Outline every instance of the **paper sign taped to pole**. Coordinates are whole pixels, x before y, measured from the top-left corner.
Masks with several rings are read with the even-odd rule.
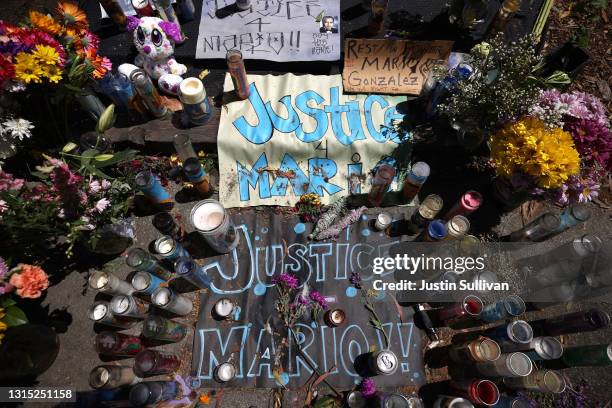
[[[245,59],[260,59],[280,62],[295,61],[335,61],[340,59],[340,2],[336,0],[282,0],[252,1],[250,7],[242,11],[236,10],[235,0],[204,0],[196,49],[196,59],[225,58],[228,49],[239,49]],[[219,19],[224,13],[229,15]]]
[[[346,39],[345,44],[345,58],[343,74],[343,84],[346,92],[369,92],[385,94],[400,94],[419,95],[431,69],[440,61],[444,64],[448,58],[452,48],[453,42],[449,41],[418,41],[375,39]]]
[[[395,107],[406,98],[380,95],[343,95],[341,75],[326,76],[285,74],[281,76],[248,75],[250,94],[248,100],[231,102],[222,108],[218,136],[219,170],[219,198],[225,207],[242,207],[262,205],[293,206],[303,194],[312,193],[319,195],[324,205],[345,195],[367,193],[370,188],[370,171],[380,162],[392,154],[399,144],[409,139],[410,135],[402,131],[399,126],[404,117]],[[226,75],[224,87],[225,93],[234,90],[230,76]]]

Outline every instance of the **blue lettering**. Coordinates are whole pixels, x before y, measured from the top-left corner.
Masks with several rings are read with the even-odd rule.
[[[311,90],[308,90],[298,95],[295,100],[296,107],[304,113],[315,119],[316,123],[315,129],[309,133],[304,132],[304,125],[302,122],[295,131],[296,137],[301,141],[307,143],[318,141],[324,136],[327,131],[329,123],[327,113],[322,109],[318,109],[308,106],[308,101],[314,100],[318,106],[325,101],[324,98],[317,93]]]
[[[270,140],[273,134],[273,128],[272,123],[267,113],[266,107],[254,83],[250,84],[250,93],[249,100],[258,118],[258,123],[256,126],[249,124],[245,117],[242,116],[233,122],[234,127],[238,130],[243,137],[252,143],[257,144],[263,144]]]
[[[300,120],[297,113],[294,109],[291,103],[291,96],[287,95],[282,98],[279,102],[286,108],[288,115],[286,119],[281,117],[275,113],[272,107],[270,102],[265,103],[266,110],[271,121],[275,129],[281,132],[285,133],[289,133],[295,130],[300,124]]]
[[[379,104],[382,109],[386,108],[389,104],[382,96],[378,95],[371,95],[366,98],[364,105],[364,112],[367,128],[369,132],[371,137],[379,143],[383,143],[387,141],[387,137],[384,136],[375,126],[372,119],[372,108],[375,103]],[[386,114],[385,117],[386,120]]]
[[[287,152],[283,157],[278,173],[271,190],[271,194],[274,196],[284,196],[286,192],[289,183],[291,183],[295,196],[300,196],[309,192],[311,192],[309,179],[299,166],[292,156]],[[292,175],[290,178],[280,174]]]
[[[358,102],[348,102],[344,105],[341,105],[339,101],[339,91],[338,87],[332,87],[330,90],[330,104],[325,106],[325,112],[330,113],[332,128],[336,137],[340,143],[347,146],[358,140],[362,140],[366,138],[361,123],[361,117]],[[343,122],[342,118],[344,113],[346,113],[350,134],[346,134],[343,127]]]
[[[337,172],[337,165],[333,160],[321,158],[310,158],[309,163],[310,190],[315,192],[320,196],[324,196],[324,189],[329,195],[333,195],[343,190],[338,186],[327,181],[335,176]]]
[[[260,155],[260,156],[250,171],[243,165],[239,162],[237,162],[238,181],[238,185],[240,193],[240,201],[248,201],[250,198],[250,193],[249,186],[255,189],[259,182],[259,197],[263,199],[271,197],[270,189],[269,176],[266,170],[268,166],[268,162],[265,152]]]

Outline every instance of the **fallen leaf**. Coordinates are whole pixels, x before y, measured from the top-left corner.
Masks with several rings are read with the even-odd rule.
[[[564,10],[559,13],[559,19],[563,19],[568,17],[571,13],[571,10],[567,9],[569,10]]]

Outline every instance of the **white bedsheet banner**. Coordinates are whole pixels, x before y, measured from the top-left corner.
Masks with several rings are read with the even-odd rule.
[[[219,191],[220,201],[227,207],[243,207],[261,205],[292,206],[305,193],[317,193],[324,204],[335,198],[352,193],[366,193],[370,187],[369,171],[396,149],[402,138],[395,125],[404,117],[396,111],[396,105],[406,98],[377,95],[343,95],[341,75],[325,76],[285,74],[281,76],[263,75],[249,75],[250,99],[228,103],[222,108],[218,137],[219,168],[220,172]],[[230,76],[225,76],[224,91],[232,91],[233,85]]]
[[[217,10],[233,6],[235,0],[204,0],[197,42],[196,58],[202,59],[225,58],[228,49],[239,49],[245,59],[260,59],[280,62],[295,61],[315,61],[320,60],[335,61],[340,59],[340,0],[252,0],[250,9],[234,13],[224,18],[218,18],[216,14]]]

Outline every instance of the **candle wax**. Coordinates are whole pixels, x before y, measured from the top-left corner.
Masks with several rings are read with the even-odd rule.
[[[160,305],[166,305],[169,303],[170,299],[170,293],[168,289],[164,288],[162,288],[155,293],[155,296],[154,303]]]
[[[200,230],[205,231],[209,231],[214,229],[218,227],[223,222],[224,216],[223,208],[218,205],[214,203],[207,203],[197,208],[193,217],[193,222],[195,227]]]
[[[161,241],[158,247],[158,249],[159,253],[164,254],[168,253],[172,250],[173,246],[172,242],[169,240],[164,240],[162,241]]]
[[[107,313],[107,309],[106,305],[102,304],[95,305],[93,315],[95,320],[99,320],[103,318],[106,314]]]
[[[100,275],[96,282],[97,289],[99,289],[105,287],[108,283],[109,280],[107,276],[105,275]]]
[[[136,274],[132,280],[132,284],[136,290],[143,290],[147,288],[149,282],[144,274]]]

